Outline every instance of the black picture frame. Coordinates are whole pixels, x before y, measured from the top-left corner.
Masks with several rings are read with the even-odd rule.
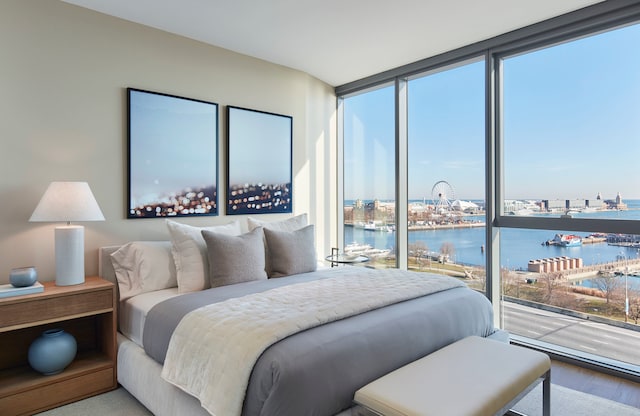
[[[291,213],[293,200],[292,175],[293,133],[293,120],[291,116],[227,105],[227,192],[226,215],[249,215],[276,213]]]
[[[218,104],[211,102],[133,88],[127,88],[128,134],[128,185],[126,215],[127,219],[144,218],[201,216],[218,216],[218,135],[219,129]]]

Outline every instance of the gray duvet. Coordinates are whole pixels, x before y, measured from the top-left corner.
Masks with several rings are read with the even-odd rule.
[[[492,310],[490,303],[483,295],[465,287],[458,287],[385,307],[301,332],[275,343],[263,353],[254,367],[245,396],[242,415],[285,416],[302,416],[306,415],[331,416],[351,407],[355,391],[376,378],[464,337],[471,335],[488,336],[494,333]],[[184,315],[201,306],[294,283],[332,277],[331,268],[320,271],[282,278],[249,282],[192,293],[169,299],[153,307],[147,315],[143,335],[143,343],[146,353],[158,362],[163,363],[172,333]]]

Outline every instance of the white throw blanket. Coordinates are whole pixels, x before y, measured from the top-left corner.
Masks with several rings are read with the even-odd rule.
[[[229,416],[241,414],[244,397],[253,366],[264,350],[274,343],[290,335],[313,327],[399,302],[464,285],[455,279],[442,276],[408,272],[395,269],[373,270],[356,267],[343,267],[338,270],[334,269],[338,276],[320,280],[296,284],[217,303],[197,309],[185,316],[176,329],[171,339],[162,373],[164,379],[199,399],[203,407],[214,416]]]

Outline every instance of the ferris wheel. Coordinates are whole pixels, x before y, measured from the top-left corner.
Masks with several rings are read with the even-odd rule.
[[[438,181],[432,188],[432,200],[437,212],[446,211],[450,211],[452,203],[455,199],[454,188],[446,181]]]

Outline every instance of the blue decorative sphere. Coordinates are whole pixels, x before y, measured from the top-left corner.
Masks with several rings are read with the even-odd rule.
[[[53,375],[61,372],[74,360],[77,350],[77,344],[75,338],[70,334],[61,329],[52,329],[44,331],[40,337],[33,341],[29,348],[28,355],[28,359],[29,363],[33,369],[45,375]]]

